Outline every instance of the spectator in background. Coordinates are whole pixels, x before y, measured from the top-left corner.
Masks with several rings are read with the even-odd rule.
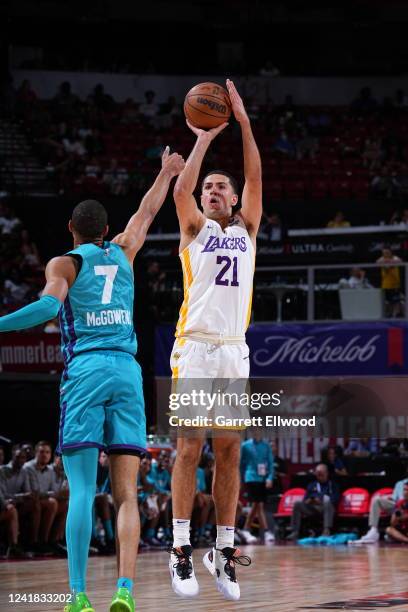
[[[46,333],[48,334],[51,333],[60,333],[60,329],[58,317],[55,317],[57,318],[50,320],[52,321],[47,322],[43,330],[45,334]]]
[[[5,450],[3,446],[0,446],[0,469],[5,463]]]
[[[371,88],[369,87],[362,88],[358,97],[354,100],[351,105],[351,110],[358,114],[370,114],[377,109],[378,105],[377,101],[372,94]]]
[[[400,224],[402,223],[408,226],[408,208],[406,208],[401,211],[399,210],[394,212],[390,220],[389,224],[391,225]]]
[[[318,464],[315,470],[316,480],[308,485],[303,501],[297,501],[294,505],[291,521],[291,532],[287,539],[294,540],[298,540],[301,528],[302,517],[307,516],[322,516],[323,520],[323,535],[330,535],[331,530],[333,523],[335,511],[340,496],[338,486],[329,476],[329,470],[326,464]]]
[[[94,88],[92,93],[88,97],[88,102],[100,111],[107,113],[112,113],[115,107],[115,103],[111,95],[105,93],[103,84],[97,84]]]
[[[363,165],[370,170],[374,170],[378,167],[380,163],[382,158],[382,154],[381,139],[377,138],[366,138],[362,155],[363,161]]]
[[[78,97],[73,94],[71,90],[71,85],[67,80],[61,84],[57,93],[54,98],[53,103],[55,118],[59,121],[65,121],[71,119],[76,113],[79,103]]]
[[[391,518],[391,525],[386,530],[387,535],[393,540],[397,542],[408,543],[408,484],[406,483],[403,487],[403,499],[399,500],[396,505]]]
[[[382,512],[390,515],[393,513],[398,502],[404,499],[404,489],[407,484],[408,486],[408,467],[407,470],[407,477],[397,482],[394,487],[393,492],[391,496],[376,496],[371,499],[369,517],[369,531],[359,540],[353,542],[349,542],[350,545],[355,545],[374,544],[378,542],[380,538],[379,529],[379,524]]]
[[[33,106],[37,101],[37,96],[33,89],[29,80],[25,79],[21,84],[17,91],[16,97],[17,101],[17,106],[18,112],[23,114]]]
[[[76,156],[80,157],[84,157],[86,153],[86,150],[84,145],[76,130],[69,130],[67,132],[62,140],[62,145],[64,150],[67,154]]]
[[[348,447],[344,450],[345,454],[357,457],[367,457],[374,454],[378,453],[378,442],[377,438],[352,438],[349,442]]]
[[[0,490],[0,523],[6,523],[8,544],[6,555],[7,558],[22,558],[25,556],[23,551],[18,544],[19,525],[18,518],[18,514],[14,504],[11,500],[5,498]]]
[[[327,455],[325,463],[327,465],[329,472],[329,477],[334,478],[337,476],[347,476],[348,474],[344,463],[341,458],[337,455],[335,447],[328,447],[327,451]]]
[[[389,265],[381,267],[381,288],[384,290],[386,303],[389,308],[388,316],[394,317],[403,316],[403,296],[401,293],[401,284],[400,267],[391,265],[390,264],[397,263],[401,263],[402,261],[398,256],[394,255],[391,249],[385,246],[382,251],[382,256],[376,262],[380,264],[387,264]]]
[[[260,76],[269,77],[276,77],[281,75],[280,71],[269,58],[265,63],[263,67],[260,68],[259,73]]]
[[[240,467],[242,482],[245,483],[245,488],[252,506],[245,522],[244,528],[240,534],[243,536],[247,543],[253,543],[255,540],[250,531],[252,523],[255,517],[258,517],[260,529],[264,534],[265,544],[274,541],[274,534],[268,528],[264,507],[267,495],[267,490],[271,489],[273,485],[274,475],[274,465],[272,451],[269,443],[261,439],[261,431],[257,429],[254,433],[254,436],[241,444],[241,454]]]
[[[175,124],[176,120],[180,118],[181,114],[181,109],[174,96],[169,96],[167,102],[161,105],[160,115],[157,118],[157,126],[161,129],[169,129]]]
[[[162,140],[160,136],[156,136],[153,145],[147,148],[146,153],[146,158],[150,160],[155,160],[161,158],[165,148],[162,142]]]
[[[101,554],[115,554],[116,548],[115,537],[113,529],[112,512],[112,502],[110,481],[109,474],[109,456],[103,451],[101,451],[98,462],[97,473],[97,483],[94,508],[93,511],[91,546],[96,548]],[[101,520],[104,532],[104,542],[97,531],[97,516]]]
[[[85,167],[85,175],[86,177],[97,178],[101,175],[101,167],[98,161],[98,159],[94,156],[92,156],[88,161],[88,162]]]
[[[23,468],[27,458],[26,452],[20,448],[16,448],[12,459],[7,465],[0,467],[0,493],[13,504],[17,511],[19,524],[21,524],[22,520],[26,520],[28,529],[27,534],[27,552],[39,552],[38,539],[38,533],[41,514],[40,501],[37,493],[31,491],[28,473]]]
[[[149,480],[153,482],[156,491],[158,495],[158,504],[160,513],[159,520],[163,527],[164,539],[171,542],[170,517],[171,483],[171,475],[169,470],[170,460],[169,452],[161,450],[155,463],[152,463],[151,470],[149,474]],[[151,539],[156,537],[155,529],[151,528],[150,531],[146,531],[146,536],[145,541],[150,545]]]
[[[122,107],[121,122],[125,124],[134,124],[139,122],[139,111],[138,106],[132,98],[128,98],[125,102]]]
[[[118,195],[122,196],[126,195],[128,191],[129,181],[129,175],[127,171],[124,167],[120,167],[116,158],[112,158],[109,168],[105,172],[102,179],[105,184],[108,185],[109,189],[111,195]]]
[[[3,238],[7,237],[14,233],[19,227],[21,223],[20,219],[16,216],[13,210],[8,206],[4,204],[0,204],[0,227],[1,233]]]
[[[28,473],[30,490],[38,495],[40,499],[41,519],[39,530],[39,551],[46,554],[58,552],[55,546],[50,544],[50,534],[56,517],[60,512],[57,491],[58,486],[55,472],[50,463],[52,455],[51,445],[45,441],[39,441],[35,448],[35,458],[25,463],[23,469]]]
[[[274,479],[272,488],[271,493],[277,494],[281,494],[284,489],[284,479],[286,478],[288,470],[286,461],[283,458],[279,457],[279,452],[278,445],[276,439],[275,439],[270,442],[273,457],[274,469]]]
[[[32,443],[27,441],[20,443],[22,444],[17,446],[21,448],[21,449],[25,451],[26,455],[26,459],[27,461],[31,461],[34,457],[34,447]]]
[[[151,533],[151,529],[156,532],[160,512],[158,504],[158,496],[153,481],[150,477],[150,474],[152,461],[150,456],[145,456],[140,463],[140,468],[138,476],[138,496],[142,527],[143,539],[141,542],[141,547],[150,546],[146,542],[146,533]],[[151,546],[161,546],[161,543],[153,536],[150,540]]]
[[[13,268],[8,275],[4,282],[4,289],[6,298],[9,304],[13,305],[17,305],[23,303],[26,297],[30,287],[23,279],[21,273],[17,268]]]
[[[391,199],[397,194],[398,190],[398,183],[395,174],[390,171],[387,166],[383,165],[373,178],[371,182],[371,188],[374,196],[381,198]]]
[[[283,237],[283,229],[280,217],[277,213],[271,213],[263,212],[263,218],[266,222],[262,226],[261,231],[267,235],[270,242],[277,242],[282,241]]]
[[[366,277],[366,271],[358,267],[351,268],[349,279],[344,278],[340,279],[339,284],[339,288],[361,289],[372,288],[371,284]]]
[[[293,158],[296,154],[296,144],[291,139],[290,140],[286,131],[282,130],[279,136],[275,142],[273,146],[273,150],[281,154],[285,157],[289,157]]]
[[[343,211],[339,211],[335,214],[334,218],[327,223],[327,228],[343,228],[350,227],[350,222],[345,219]]]
[[[159,112],[159,105],[155,101],[156,94],[153,90],[149,90],[144,93],[145,98],[145,102],[139,105],[139,110],[140,114],[145,122],[146,123],[155,127],[155,119]]]

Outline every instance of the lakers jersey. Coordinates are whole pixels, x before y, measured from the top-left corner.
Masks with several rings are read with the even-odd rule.
[[[114,243],[104,242],[102,247],[90,243],[82,245],[66,254],[75,257],[78,261],[80,269],[76,279],[71,287],[60,311],[60,322],[62,342],[62,353],[66,364],[78,353],[94,350],[112,350],[121,351],[135,355],[137,347],[133,323],[133,311],[134,289],[133,271],[129,262],[121,247]]]
[[[255,254],[255,250],[248,233],[239,217],[235,217],[229,226],[223,230],[217,221],[207,219],[198,235],[180,254],[183,269],[184,297],[176,330],[176,338],[196,332],[229,337],[243,337],[250,322]]]

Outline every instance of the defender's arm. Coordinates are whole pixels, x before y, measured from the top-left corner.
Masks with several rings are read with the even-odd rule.
[[[185,164],[183,158],[176,153],[169,155],[169,147],[166,147],[162,157],[162,167],[152,186],[143,198],[137,211],[130,219],[123,233],[117,235],[112,241],[120,245],[124,250],[129,260],[132,262],[136,254],[143,244],[145,240],[147,232],[151,224],[164,202],[167,195],[172,178],[180,173],[183,169]]]
[[[29,328],[46,322],[56,317],[62,304],[66,297],[69,289],[76,277],[76,271],[75,264],[72,258],[66,256],[62,256],[50,260],[46,267],[45,273],[47,282],[43,291],[40,299],[12,313],[0,318],[0,331],[6,332]]]

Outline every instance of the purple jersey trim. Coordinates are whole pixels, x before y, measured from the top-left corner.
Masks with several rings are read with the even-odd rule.
[[[98,448],[102,450],[105,448],[105,445],[99,443],[93,442],[89,442],[69,443],[63,444],[61,448],[62,452],[69,450],[83,448],[87,448],[94,447]]]
[[[118,444],[109,444],[111,445],[106,445],[107,450],[113,449],[134,450],[144,453],[148,450],[147,449],[143,447],[134,445]]]

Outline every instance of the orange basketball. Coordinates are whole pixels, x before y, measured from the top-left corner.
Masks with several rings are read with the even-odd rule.
[[[197,128],[206,129],[214,128],[227,121],[231,114],[231,103],[227,90],[221,86],[215,83],[208,82],[196,85],[187,93],[184,103],[184,113],[189,122]]]

